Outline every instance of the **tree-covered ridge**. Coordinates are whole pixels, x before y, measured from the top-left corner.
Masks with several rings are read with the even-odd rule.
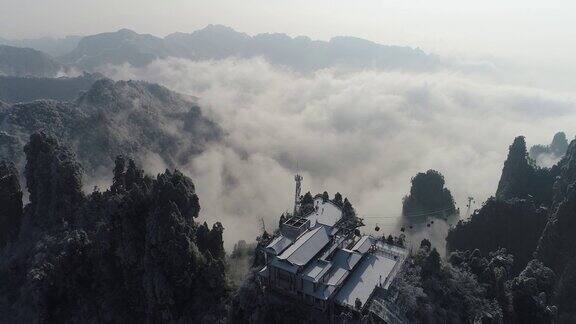
[[[559,169],[555,166],[549,169],[538,167],[528,156],[525,139],[523,136],[515,137],[514,143],[509,147],[509,152],[503,167],[502,174],[498,184],[496,195],[497,199],[505,200],[513,198],[528,199],[533,201],[538,206],[543,205],[548,207],[552,203],[553,195],[552,187]]]
[[[560,175],[554,185],[554,196],[553,211],[550,216],[538,244],[535,254],[536,258],[540,260],[555,271],[559,277],[555,281],[552,299],[558,305],[560,313],[560,319],[565,322],[576,322],[576,244],[574,238],[576,231],[576,140],[572,140],[565,156],[558,164]]]
[[[114,160],[117,155],[127,155],[135,158],[137,163],[142,163],[151,156],[160,158],[167,166],[172,167],[186,163],[194,156],[202,152],[211,143],[218,141],[222,138],[222,131],[215,123],[203,116],[199,106],[184,96],[173,92],[159,85],[136,81],[115,81],[102,79],[93,83],[88,90],[74,101],[41,100],[32,102],[15,104],[10,107],[0,109],[0,158],[12,161],[20,168],[24,163],[23,148],[29,135],[35,132],[41,131],[55,137],[62,143],[67,145],[75,152],[85,171],[90,176],[108,174],[114,165]]]
[[[506,277],[505,294],[498,297],[503,310],[505,322],[520,323],[532,322],[539,323],[557,322],[570,323],[576,321],[576,255],[573,234],[576,230],[576,158],[576,141],[571,142],[564,157],[550,169],[537,167],[527,156],[524,137],[517,137],[511,146],[509,154],[504,166],[496,197],[488,200],[479,211],[475,212],[471,219],[460,223],[450,231],[447,240],[449,249],[462,251],[453,253],[451,259],[455,264],[466,263],[479,277],[481,282],[487,283],[482,277],[489,262],[484,260],[500,253],[499,260],[509,259],[507,271],[498,271],[498,278]],[[507,249],[504,254],[498,252],[503,248]]]
[[[540,236],[546,224],[548,216],[548,210],[544,208],[536,208],[531,201],[517,199],[509,201],[503,201],[492,198],[486,201],[482,208],[474,213],[469,220],[459,221],[455,227],[449,230],[446,240],[448,250],[453,251],[479,250],[483,255],[487,255],[491,252],[503,248],[514,255],[514,263],[511,268],[514,274],[518,274],[532,258],[532,254],[536,248]]]
[[[456,267],[444,262],[437,251],[431,245],[429,241],[423,240],[420,247],[407,261],[404,269],[399,278],[393,282],[390,289],[393,301],[406,315],[410,322],[417,323],[470,323],[477,322],[496,323],[503,318],[500,306],[489,294],[486,288],[479,284],[477,277],[469,269],[462,267]]]
[[[111,323],[124,322],[214,322],[225,315],[218,309],[228,293],[224,270],[222,239],[222,226],[218,223],[210,230],[204,232],[211,239],[205,240],[198,235],[205,228],[194,221],[201,209],[191,180],[178,171],[167,171],[154,178],[144,175],[133,161],[118,157],[115,162],[113,185],[106,192],[95,191],[87,195],[82,192],[80,167],[72,154],[55,140],[44,134],[33,134],[25,148],[27,159],[25,174],[31,201],[25,206],[21,230],[17,239],[0,251],[0,313],[6,322],[26,322],[43,323],[66,322]],[[3,200],[5,190],[0,190]]]
[[[440,217],[444,218],[455,213],[456,209],[452,195],[449,189],[445,187],[445,180],[443,175],[439,172],[435,170],[429,170],[425,173],[421,172],[411,179],[411,185],[410,194],[403,199],[402,215],[406,217],[417,218],[421,216]]]
[[[517,323],[553,323],[557,315],[557,307],[551,304],[550,296],[555,278],[554,272],[537,260],[530,261],[520,274],[514,277],[512,268],[515,258],[504,249],[498,249],[483,257],[478,249],[472,251],[458,252],[450,254],[449,263],[462,271],[471,273],[477,280],[486,297],[499,306],[501,318],[493,318],[492,322]]]

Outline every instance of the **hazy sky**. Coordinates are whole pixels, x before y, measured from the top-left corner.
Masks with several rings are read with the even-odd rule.
[[[223,24],[250,34],[265,32],[282,32],[292,35],[307,35],[316,39],[326,39],[336,35],[348,35],[361,37],[387,44],[409,45],[442,54],[491,55],[556,62],[571,62],[576,55],[576,2],[568,0],[484,0],[480,1],[454,0],[313,0],[209,0],[121,0],[0,0],[0,36],[11,38],[88,34],[114,30],[124,27],[160,36],[176,31],[189,32],[203,27],[208,24]]]

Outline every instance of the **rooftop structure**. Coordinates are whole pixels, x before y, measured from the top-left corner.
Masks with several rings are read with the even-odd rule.
[[[267,289],[295,299],[322,311],[333,312],[336,307],[359,312],[370,302],[376,288],[387,289],[401,267],[408,254],[406,249],[387,244],[382,240],[366,235],[357,237],[352,230],[340,227],[339,223],[343,216],[341,208],[317,195],[314,199],[314,210],[307,215],[294,216],[286,220],[280,227],[279,234],[265,247],[266,266],[258,272]]]

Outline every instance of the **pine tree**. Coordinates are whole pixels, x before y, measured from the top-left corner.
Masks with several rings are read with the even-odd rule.
[[[338,192],[337,192],[334,197],[333,202],[335,204],[340,207],[342,207],[342,195]]]

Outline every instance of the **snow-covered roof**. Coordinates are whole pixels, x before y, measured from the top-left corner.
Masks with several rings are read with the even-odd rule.
[[[349,306],[355,308],[356,297],[361,301],[363,306],[366,303],[372,292],[381,282],[384,283],[386,279],[391,273],[398,261],[389,255],[369,253],[361,262],[356,270],[352,272],[344,285],[335,297],[335,301],[340,304]]]
[[[310,279],[310,281],[314,282],[318,282],[325,273],[331,268],[332,264],[331,262],[324,260],[315,260],[303,273],[303,278],[306,279]]]
[[[352,251],[356,251],[363,254],[367,252],[372,244],[374,243],[374,239],[367,235],[363,235],[360,239],[351,249]]]
[[[283,235],[279,235],[270,243],[269,244],[266,248],[271,250],[277,255],[279,254],[287,248],[293,241],[292,239]]]
[[[331,226],[333,226],[341,219],[342,215],[341,209],[330,201],[324,202],[321,197],[314,198],[315,211],[305,217],[310,220],[310,226],[314,227],[320,224]]]
[[[357,252],[344,249],[339,249],[334,255],[332,261],[335,266],[348,270],[352,270],[354,267],[362,257],[362,254]]]
[[[332,286],[336,286],[348,275],[349,271],[343,268],[337,267],[334,270],[327,279],[326,284]]]
[[[297,240],[278,256],[278,259],[285,260],[294,265],[301,266],[305,265],[329,243],[330,239],[329,232],[331,227],[325,226],[320,226],[308,231],[300,236]]]
[[[327,300],[335,291],[337,287],[336,286],[328,285],[327,286],[323,286],[322,288],[317,290],[316,292],[312,292],[311,295],[315,297],[323,300]]]
[[[347,270],[337,267],[335,268],[331,268],[330,272],[325,279],[325,283],[321,283],[319,288],[315,291],[306,291],[306,293],[323,300],[326,300],[331,297],[343,280],[345,280],[349,272]]]
[[[363,236],[355,243],[355,236],[335,225],[340,221],[343,215],[342,210],[330,201],[324,202],[321,196],[315,196],[314,201],[314,211],[303,217],[295,216],[285,221],[281,228],[280,233],[266,248],[268,254],[272,256],[269,267],[262,270],[262,276],[268,273],[273,274],[269,269],[277,268],[294,273],[297,281],[302,283],[295,291],[324,300],[332,299],[338,304],[354,308],[357,297],[365,305],[375,289],[379,284],[386,289],[399,270],[408,253],[405,249],[387,244],[368,235]],[[271,274],[270,279],[276,278]]]

